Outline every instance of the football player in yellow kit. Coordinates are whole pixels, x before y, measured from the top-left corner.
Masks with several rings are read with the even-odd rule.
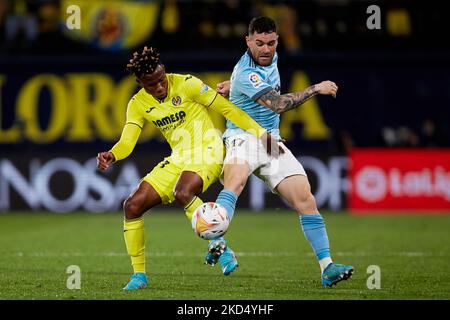
[[[222,169],[225,150],[220,131],[215,128],[208,113],[208,109],[218,112],[242,128],[263,140],[268,149],[276,143],[266,131],[248,115],[197,78],[191,75],[171,74],[165,72],[165,68],[156,49],[145,47],[141,53],[135,52],[127,67],[128,71],[134,74],[138,83],[143,88],[132,97],[127,107],[126,120],[120,139],[109,151],[99,153],[97,157],[97,165],[100,170],[105,170],[112,164],[127,157],[133,150],[145,122],[150,122],[160,130],[172,149],[171,155],[165,158],[144,177],[137,188],[124,202],[124,236],[127,250],[130,255],[134,273],[124,290],[133,290],[147,288],[148,280],[145,271],[145,246],[143,213],[159,204],[167,204],[175,201],[184,207],[187,216],[190,220],[195,209],[204,202],[197,196],[207,190],[210,185],[217,181]],[[237,259],[229,259],[227,267],[230,272],[237,267]]]

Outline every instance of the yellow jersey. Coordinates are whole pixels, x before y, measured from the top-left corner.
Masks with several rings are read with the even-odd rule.
[[[126,122],[120,139],[110,151],[114,154],[116,161],[126,158],[133,150],[145,122],[149,122],[156,126],[168,142],[172,150],[171,158],[181,161],[190,161],[197,156],[203,154],[202,150],[206,148],[224,148],[220,131],[214,127],[213,122],[208,113],[208,108],[216,111],[243,129],[259,137],[266,131],[260,125],[244,112],[204,83],[199,79],[191,75],[171,74],[166,74],[168,81],[168,90],[166,98],[162,100],[156,99],[143,88],[131,98],[127,108]]]

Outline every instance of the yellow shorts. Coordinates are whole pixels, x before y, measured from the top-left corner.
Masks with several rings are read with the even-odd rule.
[[[172,203],[175,199],[173,193],[176,184],[180,176],[183,171],[189,171],[197,173],[203,179],[203,188],[202,192],[205,192],[213,183],[217,181],[221,173],[223,163],[184,163],[180,161],[177,161],[170,156],[161,161],[152,171],[145,176],[142,180],[147,182],[154,188],[161,198],[164,205],[165,204]]]

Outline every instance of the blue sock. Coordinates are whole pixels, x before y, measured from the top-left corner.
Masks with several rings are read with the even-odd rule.
[[[223,206],[227,211],[230,220],[231,222],[232,217],[233,217],[238,196],[233,192],[229,190],[223,189],[219,194],[217,199],[216,202],[217,203]]]
[[[319,214],[302,214],[300,217],[300,222],[305,236],[311,245],[319,261],[324,258],[330,257],[329,241],[328,238],[324,222],[322,217],[319,212]]]

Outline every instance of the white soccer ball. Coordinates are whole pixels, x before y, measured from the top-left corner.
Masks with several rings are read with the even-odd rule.
[[[225,234],[229,226],[230,221],[226,210],[223,206],[217,203],[213,202],[206,202],[201,205],[195,210],[191,221],[194,232],[200,237],[204,239],[211,240],[215,239]]]

